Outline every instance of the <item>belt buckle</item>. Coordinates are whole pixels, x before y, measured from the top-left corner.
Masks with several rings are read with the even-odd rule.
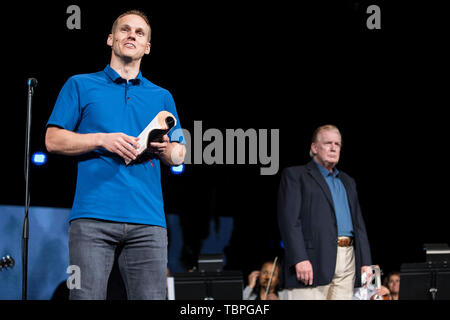
[[[337,242],[338,246],[345,247],[351,246],[353,242],[353,238],[349,237],[338,237]]]

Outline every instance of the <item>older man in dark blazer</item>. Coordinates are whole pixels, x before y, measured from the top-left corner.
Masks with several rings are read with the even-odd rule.
[[[370,248],[358,199],[355,181],[349,176],[335,167],[339,160],[342,142],[339,129],[331,124],[317,128],[313,135],[310,154],[313,159],[306,165],[286,168],[282,173],[278,197],[278,219],[281,236],[285,249],[284,274],[285,287],[289,299],[324,299],[343,300],[352,298],[354,288],[361,285],[361,273],[370,271],[371,259]]]

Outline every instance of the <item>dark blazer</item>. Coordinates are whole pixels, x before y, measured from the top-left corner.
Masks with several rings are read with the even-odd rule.
[[[336,263],[337,247],[337,225],[332,196],[327,183],[314,162],[310,161],[307,165],[290,167],[283,170],[278,194],[278,221],[285,252],[283,271],[284,288],[301,288],[305,285],[297,280],[295,266],[298,262],[306,260],[311,262],[313,270],[313,286],[320,286],[329,284],[333,277]],[[340,170],[340,178],[346,188],[354,231],[354,241],[356,274],[355,287],[361,286],[361,266],[371,265],[371,254],[365,226],[362,216],[357,193],[355,180]]]

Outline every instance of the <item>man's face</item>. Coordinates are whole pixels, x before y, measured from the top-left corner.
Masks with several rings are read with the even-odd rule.
[[[269,282],[273,267],[273,263],[265,263],[262,267],[259,278],[259,283],[261,287],[266,288],[269,284]],[[272,288],[276,286],[278,282],[278,266],[274,271],[272,279],[271,286]]]
[[[311,144],[311,148],[314,154],[314,159],[320,164],[327,168],[331,168],[335,166],[338,162],[340,157],[341,145],[341,136],[338,131],[334,130],[323,130],[318,134],[318,138],[316,142]]]
[[[150,29],[143,18],[137,15],[132,14],[121,17],[118,21],[116,27],[108,37],[107,44],[112,47],[113,54],[118,57],[129,61],[140,60],[144,54],[149,54],[150,50],[150,44],[149,39]]]

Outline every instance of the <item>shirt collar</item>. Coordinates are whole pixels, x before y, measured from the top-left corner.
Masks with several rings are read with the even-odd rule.
[[[121,77],[109,64],[105,67],[104,71],[109,78],[114,82],[118,83],[122,81],[127,81]],[[143,78],[140,70],[136,78],[134,79],[130,79],[130,82],[133,84],[139,84],[142,80]]]
[[[331,172],[327,169],[318,163],[313,159],[313,161],[316,165],[321,173],[324,177],[332,176],[337,177],[339,176],[339,170],[335,167],[333,168],[333,172]]]

